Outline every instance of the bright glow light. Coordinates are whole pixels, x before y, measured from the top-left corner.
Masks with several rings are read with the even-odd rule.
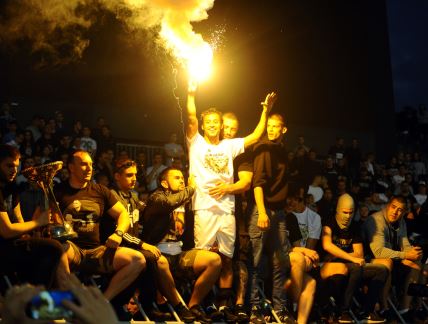
[[[169,24],[164,20],[160,34],[165,43],[166,46],[177,60],[186,70],[188,75],[188,79],[193,82],[200,83],[208,79],[212,72],[213,50],[211,46],[206,42],[205,42],[200,34],[195,34],[191,29],[191,25],[189,24],[187,29],[174,28],[174,24]]]
[[[187,70],[190,80],[196,81],[198,83],[205,81],[209,78],[212,72],[212,68],[213,52],[211,47],[208,43],[204,43],[203,45],[197,48],[192,49],[187,59]]]

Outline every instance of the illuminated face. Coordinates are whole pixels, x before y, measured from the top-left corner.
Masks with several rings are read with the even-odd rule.
[[[127,192],[127,191],[131,190],[135,187],[137,171],[136,166],[132,166],[123,170],[119,173],[115,173],[115,179],[119,188],[123,191]]]
[[[166,181],[162,181],[162,186],[167,189],[168,189],[173,192],[177,192],[184,189],[185,187],[184,177],[182,172],[178,170],[170,170],[168,173]]]
[[[203,121],[202,128],[204,132],[204,136],[209,136],[207,137],[212,138],[219,137],[222,126],[220,115],[216,113],[212,113],[204,116]]]
[[[394,199],[387,206],[386,213],[386,217],[389,222],[390,223],[394,223],[398,221],[401,218],[405,211],[405,204],[398,201]]]
[[[270,141],[274,141],[278,139],[280,136],[286,132],[286,128],[285,128],[280,120],[274,118],[270,118],[269,120],[268,118],[267,128],[267,132],[268,138]]]
[[[238,131],[238,121],[234,119],[224,118],[223,121],[223,137],[226,139],[234,139]]]
[[[0,164],[0,170],[2,178],[9,182],[11,182],[15,179],[19,165],[19,156],[18,158],[6,157]]]
[[[73,162],[69,164],[69,168],[71,173],[71,178],[81,183],[87,182],[91,180],[93,169],[92,164],[92,160],[90,156],[87,152],[76,152],[74,156]]]
[[[138,310],[138,306],[135,302],[133,298],[132,297],[129,301],[129,302],[126,306],[128,312],[133,315],[137,313],[139,309]]]

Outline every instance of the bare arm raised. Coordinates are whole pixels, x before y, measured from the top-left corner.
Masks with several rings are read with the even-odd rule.
[[[187,101],[187,125],[186,134],[187,138],[193,138],[196,134],[198,131],[198,120],[196,112],[195,95],[197,87],[196,83],[191,81],[189,83]]]
[[[245,148],[246,148],[254,144],[260,139],[264,132],[266,128],[266,126],[267,118],[277,98],[277,94],[274,92],[272,92],[267,94],[265,101],[261,103],[261,104],[263,108],[261,116],[259,122],[253,132],[244,138],[244,142]]]

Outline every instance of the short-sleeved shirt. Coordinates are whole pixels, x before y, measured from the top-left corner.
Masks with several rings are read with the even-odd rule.
[[[72,241],[81,248],[90,249],[101,245],[100,238],[100,221],[102,217],[111,217],[106,212],[117,203],[117,199],[113,195],[108,188],[102,185],[90,183],[84,188],[78,189],[71,187],[67,181],[54,187],[56,197],[59,203],[60,208],[66,221],[72,221],[74,230],[78,233],[78,238]]]
[[[319,214],[318,214],[309,208],[307,206],[302,213],[293,212],[297,219],[299,225],[300,231],[302,235],[301,246],[304,247],[306,246],[306,242],[308,238],[316,239],[320,239],[321,231],[321,218]]]
[[[239,179],[239,175],[238,177],[239,172],[253,172],[253,151],[250,149],[239,155],[235,158],[233,162],[234,168],[234,180],[236,183]],[[235,197],[235,216],[237,220],[237,226],[239,226],[242,228],[239,230],[244,230],[244,223],[243,206],[242,202],[243,198],[241,194],[237,194]],[[245,194],[249,195],[254,191],[250,190]]]
[[[332,233],[332,243],[344,251],[348,253],[353,253],[353,244],[362,243],[360,231],[358,223],[352,221],[350,226],[342,230],[337,223],[335,216],[333,214],[322,226],[327,226],[331,229]],[[327,256],[325,250],[324,252],[325,256]]]
[[[198,132],[192,139],[187,138],[187,142],[189,149],[189,158],[190,166],[189,173],[195,176],[196,188],[196,192],[193,198],[193,210],[200,210],[209,209],[212,207],[217,207],[228,214],[234,210],[234,195],[225,195],[220,199],[215,199],[208,194],[209,189],[213,187],[220,181],[229,184],[234,183],[233,164],[233,159],[244,151],[244,138],[228,139],[221,140],[217,145],[209,144]]]
[[[0,212],[6,212],[8,215],[11,223],[17,223],[16,219],[14,215],[14,211],[15,207],[19,204],[19,197],[17,193],[18,191],[15,183],[8,183],[0,189]],[[4,239],[0,235],[0,244],[7,241],[12,241]]]

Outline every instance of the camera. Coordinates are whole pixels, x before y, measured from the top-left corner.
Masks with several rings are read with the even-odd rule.
[[[78,301],[76,299],[70,291],[41,291],[38,295],[34,296],[27,306],[27,315],[33,319],[48,320],[69,319],[73,317],[73,312],[62,305],[62,301],[67,300],[71,301],[75,303]]]

